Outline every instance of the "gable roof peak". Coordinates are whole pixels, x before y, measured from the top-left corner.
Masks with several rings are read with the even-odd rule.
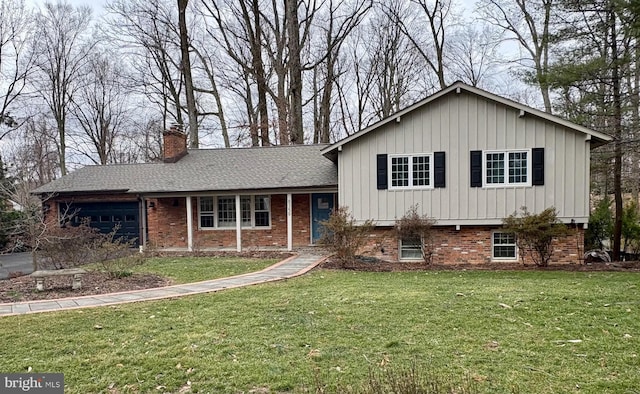
[[[430,95],[423,99],[359,131],[325,148],[322,152],[325,156],[335,159],[336,152],[343,146],[360,137],[379,128],[384,125],[393,121],[400,121],[402,116],[420,108],[441,98],[454,92],[459,94],[463,91],[476,96],[492,101],[497,102],[520,111],[522,117],[528,113],[551,122],[587,135],[591,141],[593,147],[605,144],[613,140],[611,136],[574,123],[560,117],[528,106],[504,97],[465,83],[461,81],[456,81],[447,87]]]

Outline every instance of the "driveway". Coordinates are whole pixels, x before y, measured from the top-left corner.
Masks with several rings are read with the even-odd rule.
[[[16,272],[22,272],[22,274],[29,274],[33,272],[32,257],[31,253],[15,253],[11,254],[6,254],[0,255],[0,279],[4,279],[8,278],[9,273]]]

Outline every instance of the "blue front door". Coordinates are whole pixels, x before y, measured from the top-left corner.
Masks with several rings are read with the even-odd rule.
[[[321,226],[320,222],[324,221],[328,219],[334,207],[335,193],[314,193],[311,195],[312,203],[311,201],[312,223],[312,243],[316,243],[319,239],[321,235]]]

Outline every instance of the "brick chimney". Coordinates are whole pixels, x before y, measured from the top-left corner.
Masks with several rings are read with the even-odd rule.
[[[163,132],[163,154],[165,163],[174,163],[178,161],[188,153],[187,148],[187,136],[182,130],[182,126],[178,124],[173,124],[170,129]]]

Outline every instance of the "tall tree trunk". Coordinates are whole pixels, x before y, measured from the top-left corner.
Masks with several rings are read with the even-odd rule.
[[[285,0],[285,13],[287,20],[287,28],[289,35],[288,45],[289,55],[289,67],[290,85],[289,89],[290,93],[289,97],[290,103],[289,123],[291,128],[290,133],[290,141],[294,144],[304,144],[304,136],[302,110],[302,76],[301,55],[300,36],[298,14],[298,0]]]
[[[189,126],[190,148],[198,148],[199,144],[197,111],[193,86],[191,71],[191,65],[189,51],[189,42],[186,21],[186,9],[188,4],[188,0],[177,0],[179,13],[179,22],[180,44],[182,60],[182,73],[185,84],[185,89],[189,122]]]
[[[623,208],[622,185],[622,161],[623,157],[622,144],[622,103],[621,99],[618,51],[616,28],[616,15],[614,5],[611,4],[609,20],[611,32],[612,74],[613,103],[614,117],[614,135],[615,139],[614,156],[614,191],[615,209],[613,251],[613,259],[617,261],[620,260],[620,256],[622,232],[622,218]]]
[[[262,56],[262,28],[260,18],[260,10],[258,0],[252,0],[253,26],[252,32],[250,18],[243,0],[240,1],[247,29],[252,59],[252,70],[256,79],[257,86],[258,98],[259,130],[260,141],[262,146],[270,146],[269,131],[269,126],[267,100],[267,84]]]
[[[59,122],[57,127],[58,133],[58,151],[59,163],[62,177],[63,176],[67,175],[66,158],[66,135],[64,121]]]

